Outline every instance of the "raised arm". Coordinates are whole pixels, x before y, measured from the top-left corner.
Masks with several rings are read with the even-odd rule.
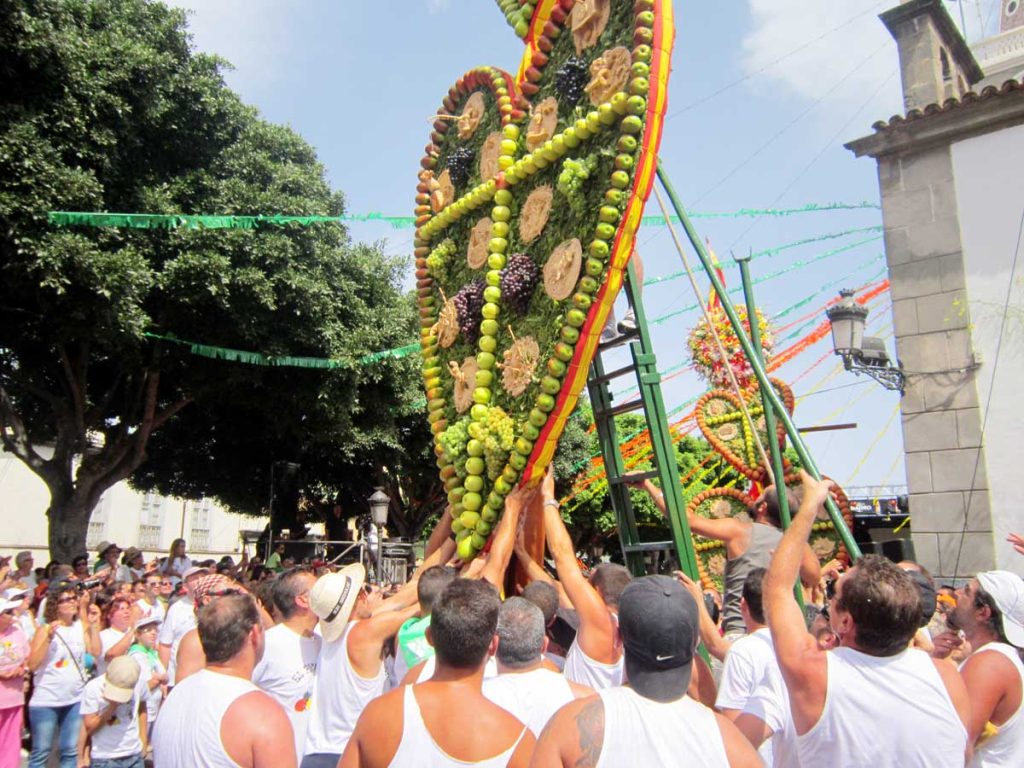
[[[789,528],[785,533],[772,559],[763,583],[763,598],[765,614],[782,674],[789,693],[794,722],[798,734],[804,734],[817,722],[824,708],[827,686],[827,665],[825,653],[819,649],[814,639],[806,630],[803,614],[793,595],[793,587],[797,579],[804,550],[816,516],[828,495],[832,482],[827,480],[817,481],[801,470],[804,492],[800,507]]]
[[[418,615],[419,605],[415,602],[406,608],[374,615],[370,618],[359,621],[351,630],[347,636],[347,640],[343,639],[334,642],[348,642],[347,653],[354,670],[359,675],[365,678],[371,678],[380,670],[382,646],[388,638],[396,634],[405,621]]]
[[[614,645],[616,629],[608,610],[597,591],[581,573],[570,536],[561,517],[557,502],[554,498],[554,481],[550,469],[542,484],[545,533],[548,548],[554,559],[559,580],[576,610],[580,622],[577,637],[580,647],[588,657],[600,663],[614,663]]]
[[[490,582],[500,590],[503,584],[504,576],[513,552],[520,519],[536,493],[537,488],[525,488],[521,486],[515,489],[506,497],[504,513],[495,529],[485,565],[480,575],[481,578]]]
[[[558,580],[551,577],[546,570],[537,563],[530,555],[523,544],[522,537],[518,536],[516,541],[515,554],[520,564],[526,572],[529,581],[541,581],[552,585],[558,593],[560,608],[573,609],[572,603],[561,584]]]
[[[732,541],[745,533],[745,529],[741,523],[733,518],[710,519],[694,515],[687,510],[687,521],[692,533],[712,539],[723,541],[727,545]],[[664,494],[648,477],[641,482],[630,483],[631,487],[643,489],[649,494],[654,504],[664,514],[668,514]]]
[[[711,655],[720,660],[724,660],[732,642],[722,636],[707,610],[702,589],[699,584],[690,579],[683,571],[676,571],[675,576],[687,589],[696,602],[699,614],[699,630],[701,641]]]

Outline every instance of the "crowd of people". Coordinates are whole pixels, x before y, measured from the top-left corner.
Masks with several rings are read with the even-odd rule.
[[[777,497],[771,488],[753,505],[746,520],[690,520],[692,529],[726,542],[725,589],[714,594],[682,573],[634,577],[621,565],[603,562],[584,572],[561,516],[550,475],[536,488],[513,491],[485,554],[465,564],[456,559],[447,512],[427,542],[424,560],[407,584],[387,590],[368,583],[362,565],[292,564],[278,554],[272,570],[255,560],[192,562],[179,540],[165,558],[146,563],[140,551],[103,542],[94,564],[84,557],[35,572],[30,553],[20,553],[0,571],[0,768],[18,765],[25,708],[31,737],[30,766],[42,766],[56,750],[62,768],[247,767],[592,766],[1024,766],[1024,580],[1006,571],[981,572],[958,588],[937,584],[921,566],[867,554],[847,569],[835,562],[820,567],[806,543],[830,485],[804,475],[802,493],[791,498],[792,525],[781,531]],[[521,525],[528,508],[542,515],[548,557],[538,562],[527,552]],[[504,594],[512,562],[530,577],[520,594]],[[644,482],[656,505],[664,505],[658,487]]]

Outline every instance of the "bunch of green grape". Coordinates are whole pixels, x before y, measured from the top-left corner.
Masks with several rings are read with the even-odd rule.
[[[587,203],[583,185],[597,169],[598,159],[595,154],[581,159],[567,158],[562,162],[562,168],[556,184],[557,188],[567,199],[572,210],[580,216],[584,216],[590,213]]]
[[[435,247],[426,258],[426,264],[431,274],[436,280],[445,281],[447,278],[447,264],[448,260],[457,250],[455,242],[449,238],[444,240]]]
[[[512,450],[515,438],[514,429],[514,420],[499,407],[493,406],[488,409],[486,420],[469,424],[468,431],[469,437],[481,443],[488,478],[493,481],[501,474]]]
[[[467,429],[468,419],[460,419],[449,426],[438,435],[438,440],[447,458],[454,466],[459,477],[464,479],[467,475],[466,464],[468,456],[466,448],[469,440]]]

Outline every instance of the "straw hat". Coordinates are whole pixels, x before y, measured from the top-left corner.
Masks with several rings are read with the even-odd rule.
[[[310,607],[320,620],[320,627],[325,642],[332,642],[341,636],[347,624],[365,580],[365,570],[362,564],[356,563],[342,568],[339,572],[325,574],[318,579],[310,591]]]

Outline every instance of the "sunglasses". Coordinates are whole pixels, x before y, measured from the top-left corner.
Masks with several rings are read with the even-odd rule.
[[[15,610],[13,609],[9,609],[11,610],[6,610],[2,612],[2,615],[7,616],[12,616],[12,618],[15,614]]]
[[[57,600],[57,604],[61,604],[76,603],[78,602],[78,598],[73,596],[65,596],[67,597],[62,597]]]

